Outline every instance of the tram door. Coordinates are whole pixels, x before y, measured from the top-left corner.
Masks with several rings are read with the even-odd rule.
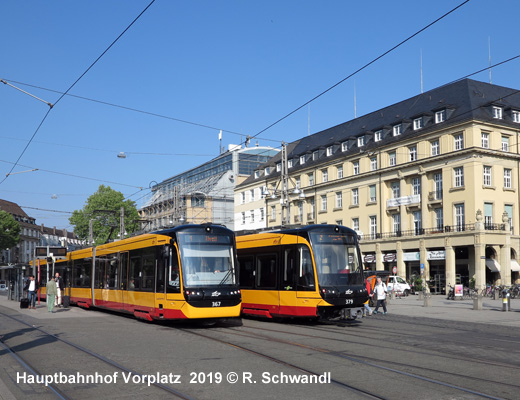
[[[294,313],[293,309],[297,304],[297,288],[296,279],[298,268],[298,255],[297,246],[293,245],[294,246],[285,246],[282,250],[282,256],[280,272],[281,273],[280,280],[280,289],[279,293],[280,313],[282,314],[293,315]]]
[[[297,300],[297,305],[301,307],[306,307],[311,306],[311,301],[308,299],[321,299],[320,295],[317,291],[314,269],[310,250],[305,244],[300,244],[298,247],[298,262],[296,271],[297,281],[297,290],[296,294]]]
[[[165,260],[165,266],[166,299],[169,300],[181,300],[182,298],[180,287],[180,283],[179,252],[176,243],[169,248],[168,256]]]
[[[121,284],[120,282],[121,290],[121,295],[122,309],[128,310],[128,303],[132,303],[129,300],[129,291],[134,289],[129,288],[128,276],[129,260],[129,252],[120,252],[119,257],[120,261],[121,275]]]

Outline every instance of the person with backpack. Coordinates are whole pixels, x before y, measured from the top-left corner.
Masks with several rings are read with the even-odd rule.
[[[381,277],[377,277],[376,283],[374,289],[374,294],[377,301],[376,307],[373,313],[377,315],[379,307],[382,306],[383,308],[383,314],[387,314],[386,301],[387,288],[386,286],[382,281]]]

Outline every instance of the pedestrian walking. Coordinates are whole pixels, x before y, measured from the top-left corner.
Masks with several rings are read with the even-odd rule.
[[[51,279],[47,282],[46,287],[46,292],[47,300],[46,298],[47,303],[48,311],[52,313],[55,313],[54,308],[55,300],[57,293],[57,289],[55,279],[55,277],[51,277]]]
[[[376,315],[379,311],[378,310],[381,305],[383,308],[383,314],[387,314],[386,301],[387,288],[386,286],[382,281],[381,277],[377,277],[376,283],[374,289],[374,294],[376,298],[377,302],[374,312]]]

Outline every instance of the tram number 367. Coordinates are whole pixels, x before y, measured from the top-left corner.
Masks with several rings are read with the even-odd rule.
[[[219,307],[221,306],[221,302],[219,301],[215,301],[217,302],[212,302],[212,307]]]
[[[353,299],[346,299],[346,303],[344,304],[353,304],[354,300],[353,302]]]

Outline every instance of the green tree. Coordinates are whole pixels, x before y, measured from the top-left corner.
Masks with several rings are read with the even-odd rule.
[[[120,232],[120,213],[122,206],[124,209],[124,216],[125,230],[128,234],[139,230],[138,214],[135,202],[130,200],[124,200],[124,195],[120,192],[113,190],[108,186],[100,185],[97,191],[88,198],[84,207],[80,210],[75,210],[69,220],[69,223],[74,226],[74,231],[77,236],[82,239],[87,240],[89,235],[89,221],[93,220],[93,236],[95,245],[106,243],[109,238],[114,239]]]
[[[19,224],[12,215],[4,211],[0,210],[0,249],[8,249],[14,246],[19,243],[20,239],[20,234],[21,228]]]

